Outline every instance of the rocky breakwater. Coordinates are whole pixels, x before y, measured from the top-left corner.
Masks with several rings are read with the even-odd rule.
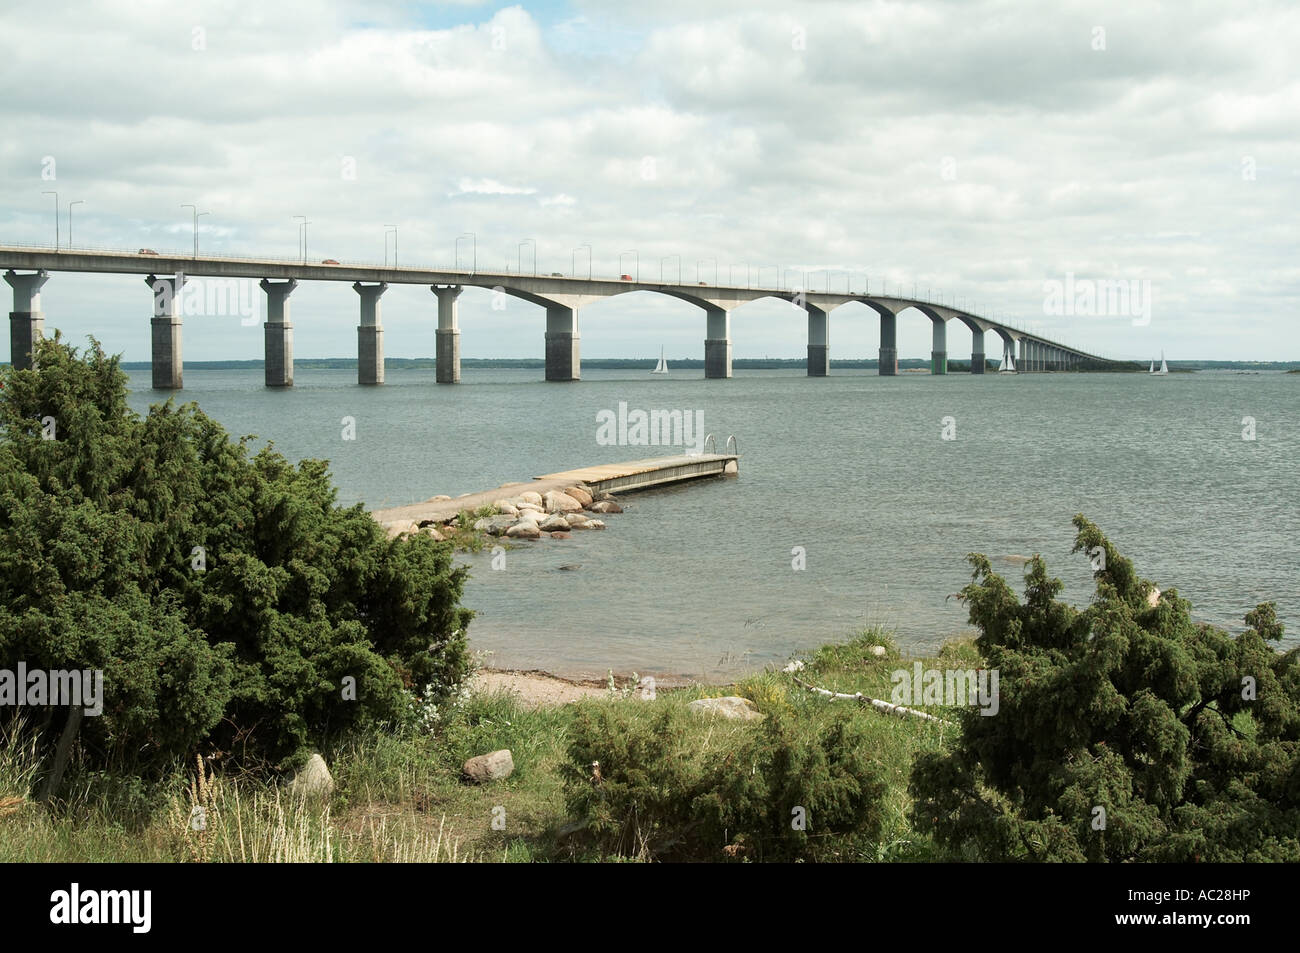
[[[414,532],[426,532],[440,540],[453,539],[466,529],[496,537],[511,539],[569,538],[573,532],[595,531],[607,528],[604,520],[598,517],[624,512],[612,495],[579,485],[541,492],[526,490],[500,498],[471,510],[464,510],[420,521],[410,520],[384,524],[390,535]]]

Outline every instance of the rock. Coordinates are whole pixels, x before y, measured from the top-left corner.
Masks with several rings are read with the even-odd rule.
[[[416,531],[418,527],[416,522],[412,520],[400,520],[381,524],[390,538],[394,538],[403,534]]]
[[[737,696],[727,696],[727,697],[699,699],[690,703],[687,708],[700,714],[722,717],[731,720],[755,721],[764,719],[764,715],[759,712],[753,702],[748,699]]]
[[[505,536],[509,538],[526,539],[538,539],[542,535],[536,523],[529,521],[522,521],[513,525],[506,530]]]
[[[596,502],[587,507],[589,511],[602,514],[613,513],[624,513],[623,508],[614,500]]]
[[[318,753],[314,753],[307,762],[296,774],[289,785],[291,793],[309,797],[326,797],[333,792],[335,785],[330,772],[322,756]]]
[[[575,529],[581,527],[591,520],[590,518],[580,513],[574,513],[566,514],[564,517],[570,529]]]
[[[540,507],[543,501],[542,495],[534,491],[525,491],[519,494],[519,499],[523,502],[532,504]]]
[[[570,517],[569,521],[571,530],[602,530],[606,527],[603,521],[595,519],[586,519],[581,522],[575,522]]]
[[[438,495],[429,499],[428,502],[440,502],[449,501],[453,498],[448,495]]]
[[[472,528],[476,531],[482,532],[487,531],[492,521],[488,517],[484,517],[477,520],[473,523]]]
[[[1149,607],[1154,608],[1158,606],[1161,593],[1159,589],[1153,586],[1152,590],[1148,595],[1147,600]]]
[[[805,664],[802,660],[794,659],[781,670],[784,672],[791,673],[803,670],[805,668]]]
[[[511,517],[499,517],[493,517],[488,519],[488,524],[486,528],[487,533],[494,536],[500,536],[505,535],[510,528],[515,525],[517,521]]]
[[[557,567],[557,571],[576,571],[581,568],[581,564],[567,564]]]
[[[577,486],[564,489],[565,494],[578,501],[581,506],[585,508],[591,505],[593,501],[592,497],[589,492],[584,487]]]
[[[534,504],[527,502],[522,502],[516,505],[516,508],[519,513],[533,512],[534,513],[545,515],[546,511],[543,506]]]
[[[481,783],[508,778],[513,773],[514,767],[512,755],[509,749],[502,749],[491,753],[474,757],[466,761],[463,766],[463,773],[466,778],[477,783]]]
[[[583,508],[575,499],[562,492],[556,491],[549,491],[543,498],[543,505],[548,513],[562,512],[563,513],[579,511]]]
[[[611,501],[615,499],[613,495],[606,491],[595,491],[591,494],[594,502],[598,502],[607,501]]]
[[[554,531],[549,534],[552,539],[571,539],[571,533],[563,531]]]
[[[869,650],[870,654],[876,657],[885,657],[888,651],[885,646],[875,645],[876,646],[871,646]]]
[[[518,516],[519,512],[517,507],[508,502],[500,501],[495,504],[498,510],[501,515]]]
[[[437,542],[444,541],[445,537],[437,529],[432,526],[430,526],[423,531]]]
[[[543,531],[556,531],[565,532],[570,528],[568,522],[565,517],[559,514],[552,514],[539,523],[539,528]]]

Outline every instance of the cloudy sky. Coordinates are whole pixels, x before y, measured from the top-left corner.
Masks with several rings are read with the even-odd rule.
[[[400,261],[452,266],[459,234],[474,232],[478,267],[532,270],[531,238],[540,272],[583,270],[586,243],[597,274],[666,272],[684,279],[788,281],[939,293],[1087,349],[1122,358],[1300,359],[1296,209],[1300,207],[1299,7],[1283,2],[791,2],[658,0],[639,11],[609,0],[533,3],[130,2],[6,5],[0,14],[4,136],[0,146],[0,243],[53,242],[55,189],[65,242],[71,200],[75,245],[185,251],[192,241],[190,203],[198,204],[201,252],[292,257],[298,252],[297,214],[307,216],[309,257],[383,262],[387,227],[396,225]],[[148,360],[150,296],[140,277],[55,275],[43,290],[47,324],[81,341],[92,332],[128,360]],[[688,304],[643,292],[594,305],[581,312],[583,356],[703,356],[704,313]],[[460,300],[464,357],[543,356],[543,311],[518,300],[494,312],[489,291],[468,290]],[[298,357],[354,356],[358,298],[345,283],[304,284],[291,299]],[[769,299],[736,310],[731,324],[736,357],[803,356],[807,324],[787,305]],[[1153,295],[1149,322],[1123,315],[1048,314],[1045,281],[1131,281]],[[391,288],[382,301],[389,356],[432,356],[436,301],[424,286]],[[191,360],[261,357],[262,331],[231,317],[187,318],[184,355]],[[832,357],[876,356],[879,329],[872,313],[854,304],[832,314]],[[929,320],[911,311],[899,317],[899,357],[929,357]],[[950,325],[949,357],[969,355],[970,333]]]

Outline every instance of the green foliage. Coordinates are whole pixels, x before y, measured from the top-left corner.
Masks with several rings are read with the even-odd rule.
[[[582,705],[571,728],[567,763],[561,767],[568,813],[582,822],[586,836],[603,852],[657,859],[719,859],[734,857],[761,860],[830,859],[846,856],[852,846],[871,842],[881,833],[883,784],[879,767],[869,753],[861,727],[846,713],[821,724],[796,722],[773,710],[760,725],[721,723],[702,742],[695,716],[680,705],[667,704],[648,719],[626,704]],[[796,816],[807,822],[800,830]]]
[[[126,405],[126,376],[95,342],[83,357],[56,338],[39,344],[34,370],[3,372],[0,404],[0,668],[103,669],[104,714],[81,721],[80,747],[89,768],[150,775],[199,747],[220,749],[241,764],[283,763],[341,729],[399,721],[408,706],[408,688],[440,700],[451,696],[469,668],[465,632],[471,613],[458,606],[465,570],[452,568],[450,548],[420,533],[391,541],[361,507],[339,508],[325,462],[307,459],[295,467],[269,446],[254,454],[191,404],[154,406],[143,419]],[[46,744],[61,731],[67,713],[47,709],[41,737]],[[344,700],[343,679],[356,678],[356,701]]]
[[[1267,645],[1283,635],[1272,604],[1263,604],[1245,616],[1250,628],[1237,637],[1190,619],[1191,606],[1172,589],[1159,595],[1093,524],[1078,515],[1075,550],[1106,557],[1096,573],[1096,599],[1082,611],[1055,600],[1062,587],[1037,556],[1027,565],[1025,599],[1022,604],[984,556],[972,553],[973,582],[963,590],[981,654],[1000,674],[1000,711],[992,718],[965,711],[962,736],[952,752],[919,758],[912,774],[913,822],[952,850],[990,860],[1140,861],[1255,861],[1300,859],[1300,667],[1297,650],[1281,653]]]

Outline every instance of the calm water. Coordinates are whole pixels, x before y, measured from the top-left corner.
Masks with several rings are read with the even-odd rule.
[[[626,400],[630,408],[698,410],[720,445],[734,432],[743,454],[739,477],[629,495],[607,531],[529,544],[508,554],[506,571],[490,571],[488,554],[461,557],[473,569],[465,602],[477,611],[470,642],[499,666],[599,675],[608,669],[714,679],[775,662],[878,622],[893,626],[902,646],[927,649],[969,628],[955,594],[970,578],[965,553],[985,552],[1019,589],[1020,557],[1042,552],[1076,603],[1092,594],[1086,556],[1070,554],[1073,513],[1085,512],[1162,588],[1177,587],[1204,620],[1236,629],[1257,601],[1275,600],[1292,636],[1300,631],[1299,429],[1300,377],[1276,374],[1080,375],[878,377],[873,371],[839,371],[822,380],[791,371],[741,371],[730,381],[705,381],[689,370],[656,380],[639,371],[587,371],[579,384],[546,384],[539,370],[466,370],[461,386],[436,386],[431,370],[391,370],[383,387],[359,388],[353,370],[300,370],[292,391],[264,389],[261,372],[186,369],[184,394],[236,434],[256,433],[293,459],[310,456],[330,459],[342,502],[379,507],[474,491],[582,465],[656,455],[665,449],[597,445],[596,413]],[[146,371],[131,372],[135,408],[155,400]],[[790,568],[795,546],[806,548],[807,571]],[[356,418],[356,441],[341,440],[344,416]],[[1242,440],[1244,416],[1256,418],[1257,440]],[[945,416],[955,420],[956,440],[940,438]]]

